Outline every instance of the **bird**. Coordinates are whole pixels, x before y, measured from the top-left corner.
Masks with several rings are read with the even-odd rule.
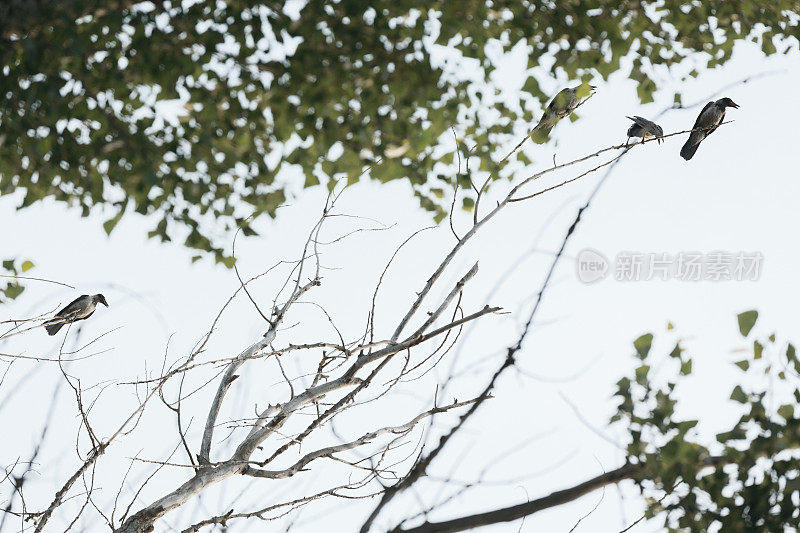
[[[635,116],[631,117],[625,117],[634,122],[627,131],[628,141],[629,141],[631,137],[641,137],[643,141],[649,138],[657,138],[657,142],[660,144],[662,142],[663,130],[659,125],[649,120],[639,116]]]
[[[700,143],[709,135],[714,132],[717,128],[724,120],[726,107],[740,108],[740,107],[727,96],[718,100],[707,103],[698,116],[688,139],[681,149],[680,154],[687,161],[693,157],[698,148]]]
[[[531,132],[531,139],[538,144],[542,144],[548,141],[551,130],[559,120],[570,115],[580,104],[596,87],[587,83],[583,83],[575,87],[562,89],[559,93],[556,94],[547,106],[544,113],[537,124]]]
[[[62,309],[51,319],[45,322],[44,326],[48,334],[51,336],[55,335],[65,324],[89,318],[94,312],[98,303],[101,303],[107,307],[109,306],[103,294],[97,294],[93,295],[83,295],[77,298]]]

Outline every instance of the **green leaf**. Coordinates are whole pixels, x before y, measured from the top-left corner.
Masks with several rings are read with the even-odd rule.
[[[541,93],[541,90],[537,81],[533,76],[529,76],[522,88],[524,92],[534,95],[537,95]]]
[[[730,399],[740,403],[747,403],[748,398],[743,390],[740,385],[736,385],[734,388],[730,397]]]
[[[628,395],[629,393],[631,382],[629,378],[623,376],[617,383],[618,390],[618,394],[623,395]]]
[[[633,344],[638,356],[642,360],[646,358],[651,348],[653,336],[650,332],[646,334],[642,335],[635,340]]]
[[[305,178],[304,187],[307,188],[315,186],[319,184],[320,183],[318,177],[311,172],[307,172],[305,176]]]
[[[746,432],[738,425],[731,430],[727,432],[723,432],[716,435],[717,441],[721,443],[727,443],[730,441],[743,440],[746,436]]]
[[[788,421],[794,418],[794,405],[785,404],[778,408],[777,413],[786,420]]]
[[[750,310],[737,315],[739,328],[741,335],[745,338],[750,332],[756,323],[758,316],[758,311],[754,310]]]
[[[680,368],[680,374],[685,376],[691,374],[692,370],[692,359],[688,359],[684,361],[682,361]]]
[[[786,355],[789,362],[793,363],[796,368],[798,363],[798,358],[796,353],[796,349],[792,343],[789,343],[786,350]]]
[[[766,56],[771,55],[776,52],[776,48],[771,38],[764,36],[762,43],[762,51]]]
[[[650,369],[650,365],[640,365],[635,371],[635,375],[637,383],[642,384],[642,385],[647,383],[647,377]]]
[[[679,358],[684,350],[681,347],[679,342],[678,342],[670,353],[669,356],[673,358]]]
[[[754,359],[757,360],[761,358],[763,353],[763,345],[757,341],[754,341],[753,351],[754,355]]]
[[[28,260],[27,260],[22,263],[21,268],[21,272],[25,272],[33,268],[34,268],[34,263]]]
[[[107,235],[110,235],[114,228],[118,224],[122,217],[125,211],[120,211],[117,215],[103,223],[103,227]]]
[[[748,370],[750,364],[748,360],[742,360],[740,361],[734,363],[734,364],[744,371]]]
[[[24,287],[17,283],[9,283],[3,291],[7,297],[11,299],[15,299],[24,291]]]

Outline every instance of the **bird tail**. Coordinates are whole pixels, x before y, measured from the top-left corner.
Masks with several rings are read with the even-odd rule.
[[[692,132],[689,138],[683,146],[680,152],[681,157],[688,161],[693,157],[697,150],[701,141],[705,138],[703,137],[697,132]]]
[[[50,336],[54,336],[61,329],[64,324],[63,319],[58,319],[54,320],[51,320],[45,323],[44,326],[47,332]]]
[[[555,124],[555,121],[545,115],[540,120],[538,124],[534,128],[531,133],[530,136],[533,142],[537,144],[544,144],[548,142],[550,138],[550,133]]]
[[[683,146],[680,152],[681,157],[688,161],[693,157],[699,146],[699,144],[692,144],[688,140]]]

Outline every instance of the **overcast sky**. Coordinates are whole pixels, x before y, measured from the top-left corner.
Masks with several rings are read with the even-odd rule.
[[[504,457],[487,472],[489,480],[515,479],[507,485],[486,485],[432,519],[517,503],[576,483],[623,464],[624,454],[606,439],[624,441],[604,424],[614,409],[613,385],[633,368],[631,341],[648,330],[657,334],[656,349],[670,348],[681,337],[693,358],[695,375],[680,388],[681,415],[701,419],[700,438],[710,439],[738,415],[725,404],[733,381],[741,375],[732,364],[743,343],[737,332],[736,313],[755,307],[761,313],[756,332],[798,340],[798,249],[795,232],[800,224],[797,127],[800,109],[794,97],[800,84],[799,54],[765,59],[755,45],[738,45],[731,63],[682,84],[683,102],[692,103],[744,77],[767,71],[778,72],[725,91],[741,108],[727,111],[732,123],[719,128],[688,163],[678,156],[683,136],[637,148],[616,167],[584,216],[547,293],[534,330],[519,359],[523,373],[511,372],[434,473],[469,480],[494,458]],[[192,253],[177,243],[162,244],[145,238],[155,222],[131,213],[108,238],[103,231],[101,212],[82,219],[79,211],[49,200],[16,212],[21,195],[0,197],[0,257],[30,258],[37,266],[29,274],[72,284],[76,290],[31,280],[19,301],[0,307],[0,320],[48,312],[83,293],[104,293],[110,305],[68,336],[67,350],[108,333],[85,349],[97,356],[72,363],[68,370],[96,393],[106,387],[92,414],[100,434],[108,435],[137,400],[132,386],[121,384],[160,367],[166,350],[170,361],[187,355],[239,284],[233,272],[204,260],[191,264]],[[602,174],[595,174],[529,201],[515,204],[488,225],[447,272],[441,291],[479,260],[480,272],[466,292],[464,309],[480,308],[499,283],[488,303],[504,306],[511,314],[487,318],[464,339],[458,360],[465,373],[450,386],[451,397],[466,398],[478,391],[519,330],[519,325],[571,220]],[[322,235],[330,239],[356,227],[388,229],[359,233],[325,249],[325,282],[306,299],[323,304],[348,339],[362,331],[376,280],[395,248],[411,233],[432,223],[403,180],[384,185],[364,180],[344,192],[338,210],[366,218],[337,220]],[[757,281],[615,281],[613,268],[606,279],[587,285],[577,279],[575,259],[583,249],[593,249],[612,261],[620,254],[757,253],[762,257]],[[556,160],[561,162],[625,140],[626,115],[653,116],[672,102],[669,82],[657,102],[638,106],[633,82],[616,75],[580,110],[581,121],[556,126],[557,143],[527,148],[536,163],[515,175],[515,182]],[[54,363],[16,361],[0,388],[0,399],[22,382],[10,402],[0,401],[0,419],[6,429],[0,448],[0,464],[27,456],[41,429],[60,370]],[[278,218],[257,223],[261,236],[237,241],[237,254],[242,276],[256,275],[280,260],[297,258],[305,236],[323,208],[325,190],[309,189],[280,210]],[[390,327],[404,311],[454,240],[445,224],[416,238],[390,269],[378,308],[378,326]],[[615,531],[640,516],[642,507],[632,486],[623,484],[621,492],[610,486],[568,505],[527,518],[522,531],[567,531],[602,498],[601,504],[575,531]],[[173,417],[155,405],[135,434],[121,441],[99,464],[100,502],[112,500],[128,465],[126,457],[164,458],[177,444]],[[63,388],[40,462],[39,482],[30,488],[28,506],[40,509],[76,466],[74,397]],[[428,382],[405,384],[395,397],[345,421],[339,430],[354,437],[375,426],[402,422],[431,403],[434,380],[447,375],[446,368]],[[247,299],[238,298],[224,316],[205,356],[210,359],[234,355],[263,335],[265,324]],[[238,480],[204,498],[206,514],[226,509],[235,498],[238,511],[288,498],[324,481],[310,475],[287,494],[272,480],[249,486]],[[275,366],[253,364],[249,380],[230,396],[225,415],[231,418],[249,416],[255,407],[287,393]],[[325,514],[300,513],[300,531],[319,531],[320,519],[332,520],[325,529],[347,531],[363,520],[374,501],[327,505]],[[319,311],[309,304],[295,310],[277,341],[282,345],[332,335]],[[0,352],[53,357],[62,339],[37,330],[0,347]],[[184,472],[176,468],[159,476],[133,508],[152,501],[185,479]],[[666,133],[691,128],[698,109],[668,112],[660,122]],[[187,402],[194,419],[190,437],[195,446],[211,389]],[[254,285],[253,294],[268,308],[281,279],[273,275]],[[168,514],[158,531],[186,528],[193,518],[179,512]],[[575,175],[569,172],[546,177],[531,192]],[[525,81],[509,67],[506,84],[512,92]],[[633,532],[659,531],[658,520],[634,526]],[[604,438],[580,421],[564,398],[568,399]],[[469,226],[469,216],[458,212],[454,225],[462,231]],[[511,185],[499,181],[490,196],[499,198]],[[263,524],[247,529],[241,524],[233,531],[259,531]],[[404,509],[384,515],[386,525]],[[197,385],[214,373],[198,373]],[[411,496],[398,507],[417,505]],[[95,520],[87,530],[106,528]],[[454,421],[441,417],[441,429]]]

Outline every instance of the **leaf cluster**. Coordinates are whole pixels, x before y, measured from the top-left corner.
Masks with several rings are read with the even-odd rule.
[[[450,130],[454,125],[475,164],[472,171],[495,179],[501,174],[495,147],[509,139],[514,123],[532,124],[551,95],[539,86],[541,79],[606,79],[630,57],[642,102],[650,101],[660,81],[654,73],[699,52],[711,67],[727,62],[737,39],[758,39],[767,55],[787,48],[787,37],[797,37],[798,0],[728,2],[723,0],[625,2],[598,0],[496,2],[381,0],[311,0],[294,12],[281,2],[229,0],[170,1],[96,0],[86,2],[9,0],[0,9],[0,195],[24,190],[21,208],[49,197],[88,212],[102,205],[109,233],[128,211],[152,216],[151,238],[175,239],[230,266],[223,237],[237,227],[253,235],[252,223],[262,215],[273,216],[293,191],[344,176],[352,183],[371,167],[370,178],[385,182],[407,178],[422,205],[441,221],[449,206],[440,193],[466,177],[456,167]],[[528,70],[520,92],[510,91],[496,82],[497,58],[521,43],[528,52]],[[285,172],[301,170],[303,184],[291,184]],[[461,198],[467,210],[475,204],[472,191]]]
[[[679,414],[676,387],[692,373],[692,360],[678,342],[667,356],[659,357],[652,353],[653,334],[646,334],[633,341],[638,365],[631,376],[622,378],[617,384],[616,396],[620,402],[611,423],[625,427],[629,437],[627,448],[628,460],[643,467],[637,476],[637,481],[645,491],[655,489],[668,492],[666,498],[648,498],[647,516],[664,515],[669,531],[779,531],[796,526],[800,517],[800,472],[797,465],[800,447],[800,419],[797,415],[797,404],[800,400],[800,363],[794,345],[777,343],[774,333],[762,339],[751,334],[758,317],[756,310],[738,314],[739,330],[747,345],[743,359],[732,362],[742,373],[740,382],[732,387],[728,405],[740,413],[738,420],[710,442],[700,438],[695,429],[699,419],[685,416],[694,406],[682,406]]]

